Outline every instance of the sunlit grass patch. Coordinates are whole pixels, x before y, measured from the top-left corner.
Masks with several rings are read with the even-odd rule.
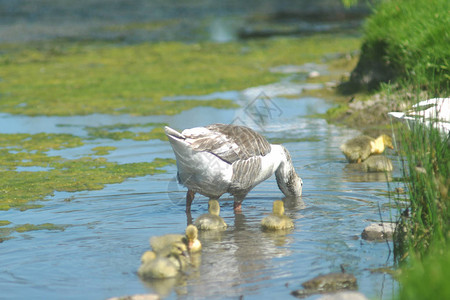
[[[412,259],[407,267],[405,267],[400,278],[401,286],[400,292],[397,298],[403,300],[441,299],[450,299],[450,286],[448,283],[448,278],[450,278],[450,253],[448,245],[444,245],[431,251],[421,259],[415,258]]]

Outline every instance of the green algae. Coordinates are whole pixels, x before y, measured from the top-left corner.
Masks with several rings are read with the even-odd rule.
[[[23,233],[31,231],[43,230],[56,231],[63,231],[71,225],[58,225],[50,223],[36,224],[38,225],[26,223],[27,224],[23,224],[9,227],[0,227],[0,243],[13,238],[14,237],[10,235],[15,232],[19,233]],[[6,226],[12,223],[8,221],[0,221],[0,226]],[[1,222],[5,222],[5,224],[1,225]]]
[[[15,231],[21,233],[30,231],[43,230],[53,230],[64,231],[67,226],[57,225],[50,223],[45,223],[36,225],[27,223],[28,224],[24,224],[13,227]]]
[[[218,44],[210,43],[185,44],[174,42],[149,43],[127,46],[76,44],[61,45],[55,42],[53,47],[15,47],[13,52],[8,46],[0,46],[4,53],[0,55],[0,89],[2,93],[0,111],[16,114],[37,115],[82,115],[96,113],[146,115],[170,115],[199,106],[207,106],[219,108],[228,108],[236,106],[233,101],[219,99],[203,101],[192,100],[166,101],[165,97],[185,95],[203,95],[218,91],[237,90],[275,82],[287,75],[268,72],[269,68],[281,65],[292,64],[300,65],[309,62],[318,62],[331,49],[337,52],[347,52],[358,48],[359,42],[358,38],[323,35],[306,38],[285,38],[261,40],[251,40],[244,43],[231,42]]]
[[[0,134],[0,175],[2,179],[0,183],[0,210],[6,210],[13,208],[22,210],[42,206],[31,202],[42,200],[49,196],[53,195],[54,191],[63,191],[72,192],[77,191],[102,189],[105,184],[122,182],[127,178],[141,176],[163,172],[162,167],[175,162],[170,159],[156,159],[152,162],[121,164],[109,162],[104,157],[84,157],[77,159],[65,159],[60,156],[49,156],[45,151],[77,147],[83,145],[82,140],[78,137],[68,134]],[[29,167],[32,166],[45,167],[45,170],[33,171],[17,171],[17,167]],[[97,151],[114,150],[109,147],[101,147]]]
[[[117,147],[111,146],[100,146],[92,148],[92,151],[94,151],[94,155],[100,156],[107,155],[112,151],[117,149]]]
[[[4,134],[0,133],[0,148],[6,148],[13,149],[16,147],[19,149],[39,151],[47,151],[51,149],[60,149],[73,147],[77,147],[83,145],[83,142],[81,138],[68,134],[49,134],[45,133],[31,134],[22,133],[18,134]]]
[[[101,126],[89,126],[85,127],[89,137],[92,139],[103,138],[115,140],[128,139],[132,139],[138,141],[145,141],[153,139],[168,140],[164,132],[163,126],[168,125],[165,123],[157,123],[135,124],[127,124],[119,123],[117,124]],[[135,128],[137,127],[155,127],[148,131],[141,131],[137,132],[128,130],[125,129]]]
[[[6,220],[0,220],[0,226],[5,226],[11,224],[11,222]]]
[[[170,159],[156,159],[152,162],[118,164],[113,162],[109,162],[102,157],[98,158],[85,157],[71,160],[57,159],[53,160],[50,164],[51,169],[47,171],[28,172],[26,171],[21,172],[11,171],[1,172],[2,180],[0,183],[0,209],[7,210],[11,208],[21,209],[33,201],[43,200],[47,197],[53,195],[54,191],[60,191],[73,192],[87,190],[98,190],[103,188],[105,184],[118,183],[123,182],[126,178],[142,176],[164,172],[161,168],[169,164],[175,163]]]

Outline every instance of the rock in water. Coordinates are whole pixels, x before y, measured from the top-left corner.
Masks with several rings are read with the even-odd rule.
[[[357,282],[355,276],[351,274],[345,273],[332,273],[324,275],[318,276],[301,284],[305,289],[301,289],[291,292],[292,295],[301,298],[307,297],[314,294],[318,294],[334,292],[342,290],[353,290],[357,289]]]

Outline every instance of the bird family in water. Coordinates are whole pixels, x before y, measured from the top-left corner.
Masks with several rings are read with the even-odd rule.
[[[198,231],[225,231],[228,225],[220,215],[220,206],[218,200],[225,192],[234,196],[234,211],[240,211],[242,202],[248,193],[258,184],[275,174],[278,187],[287,198],[299,198],[302,193],[303,182],[294,169],[289,151],[284,146],[271,144],[260,134],[247,127],[234,125],[213,124],[208,126],[192,128],[179,132],[166,126],[165,131],[176,157],[178,171],[177,176],[179,182],[188,188],[186,199],[186,213],[190,213],[191,204],[197,192],[211,199],[208,203],[208,213],[202,214],[191,224],[186,227],[185,234],[169,234],[150,238],[151,249],[142,255],[138,275],[145,280],[175,277],[184,272],[191,264],[191,257],[201,251],[202,245],[198,237]],[[365,164],[368,171],[392,171],[392,165],[387,157],[376,155],[383,153],[386,147],[393,148],[392,139],[386,135],[382,135],[375,139],[368,136],[359,136],[344,143],[340,148],[349,162]],[[276,199],[273,203],[272,213],[261,220],[261,230],[266,231],[280,231],[292,229],[295,223],[284,212],[284,202]]]
[[[192,224],[188,225],[184,234],[169,234],[150,238],[151,251],[146,251],[141,258],[141,265],[138,270],[138,275],[144,279],[157,279],[174,277],[183,272],[190,263],[190,256],[201,251],[201,243],[198,239],[198,230],[211,231],[225,231],[228,225],[220,215],[220,206],[217,200],[225,193],[229,193],[234,196],[234,211],[240,211],[242,202],[250,190],[263,181],[275,174],[278,186],[286,197],[300,198],[302,191],[303,182],[294,169],[289,151],[283,145],[272,145],[263,136],[251,129],[243,126],[219,124],[213,124],[208,126],[189,129],[179,132],[169,127],[165,126],[165,132],[170,142],[176,157],[178,171],[177,175],[179,182],[188,188],[186,199],[186,212],[190,214],[190,208],[196,192],[210,198],[208,205],[208,212],[199,216]],[[276,230],[293,228],[293,221],[288,217],[284,215],[284,202],[278,199],[273,205],[273,212],[261,221],[261,228],[265,230]]]
[[[222,231],[226,229],[227,225],[222,217],[219,216],[220,206],[218,200],[209,200],[208,207],[208,213],[203,214],[196,219],[194,223],[187,226],[184,235],[180,234],[169,234],[151,237],[150,242],[151,250],[145,251],[141,257],[141,264],[138,270],[138,274],[142,279],[146,280],[170,278],[175,277],[182,273],[191,265],[191,256],[201,251],[202,247],[201,243],[198,238],[198,230],[209,230]],[[261,221],[261,228],[264,230],[269,230],[273,231],[285,229],[290,229],[294,227],[294,223],[288,216],[284,215],[284,202],[280,200],[276,200],[273,204],[273,212]]]

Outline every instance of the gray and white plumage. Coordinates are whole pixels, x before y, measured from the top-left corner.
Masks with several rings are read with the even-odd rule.
[[[413,105],[411,110],[404,112],[389,112],[388,115],[398,119],[406,121],[410,124],[418,123],[422,123],[428,126],[432,125],[432,126],[436,128],[442,133],[446,135],[450,135],[450,98],[434,98],[422,101],[421,101]]]
[[[243,126],[219,124],[214,124],[203,127],[197,127],[183,130],[181,133],[169,127],[165,126],[165,132],[168,137],[176,157],[177,162],[179,182],[188,187],[186,210],[190,212],[190,204],[196,192],[212,199],[217,199],[225,193],[229,193],[235,197],[235,209],[240,209],[240,204],[251,189],[275,173],[280,190],[287,196],[301,196],[302,186],[302,181],[295,171],[288,150],[281,145],[271,145],[262,135],[251,129]]]

